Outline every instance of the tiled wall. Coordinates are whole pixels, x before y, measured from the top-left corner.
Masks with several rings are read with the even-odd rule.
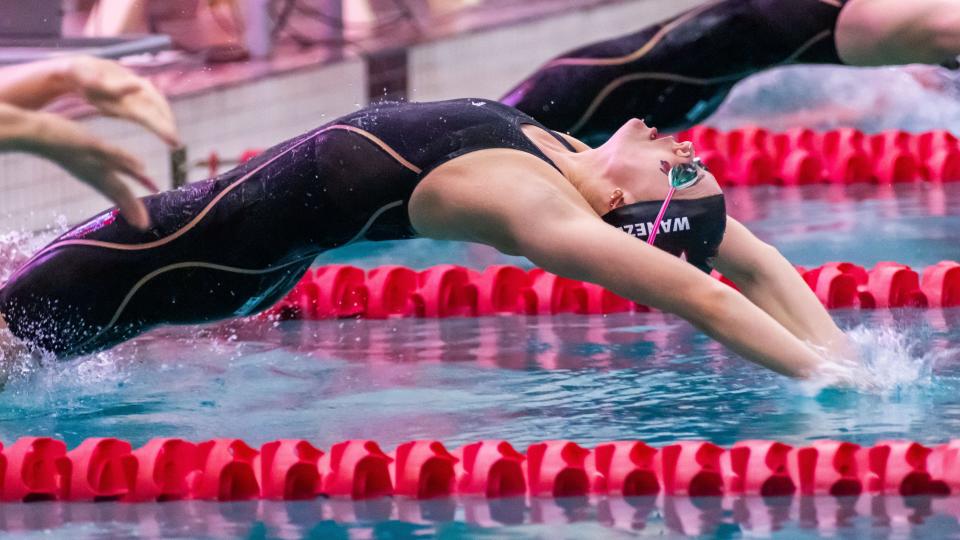
[[[469,96],[497,98],[546,60],[572,47],[634,30],[703,2],[703,0],[637,0],[579,10],[514,26],[497,28],[416,46],[409,51],[409,97],[417,101]],[[353,60],[244,83],[202,94],[178,98],[173,105],[191,162],[204,158],[214,149],[222,156],[237,156],[245,149],[266,147],[353,110],[366,99],[366,72],[363,60]],[[0,154],[0,231],[41,229],[55,222],[57,216],[64,216],[68,222],[76,222],[107,207],[107,202],[92,190],[68,178],[55,166],[24,154]],[[150,174],[165,187],[170,185],[169,153],[156,139],[136,126],[110,119],[94,117],[81,120],[90,130],[144,158]],[[204,178],[205,169],[192,168],[190,180]]]

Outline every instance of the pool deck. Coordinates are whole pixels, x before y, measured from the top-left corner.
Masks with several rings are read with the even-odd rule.
[[[655,0],[532,0],[519,7],[511,1],[509,10],[496,1],[452,15],[418,16],[416,24],[400,24],[383,35],[365,36],[357,43],[341,47],[301,47],[283,42],[269,59],[207,66],[195,59],[179,58],[166,64],[142,69],[170,97],[188,153],[188,162],[194,165],[214,151],[225,158],[236,157],[246,149],[266,147],[315,127],[384,96],[422,101],[463,97],[497,98],[544,62],[569,48],[636,30],[703,2],[699,0],[679,0],[667,3]],[[0,154],[0,231],[35,230],[50,226],[61,215],[71,224],[105,208],[106,202],[89,188],[69,179],[54,165],[24,154]],[[173,186],[169,152],[158,140],[132,124],[98,116],[77,101],[65,100],[54,108],[78,119],[91,131],[123,146],[145,160],[149,174],[163,187]],[[188,180],[200,180],[208,174],[204,167],[191,166]]]

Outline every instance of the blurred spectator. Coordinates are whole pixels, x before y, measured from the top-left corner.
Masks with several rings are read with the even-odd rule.
[[[94,37],[106,37],[130,34],[145,34],[154,31],[170,36],[176,47],[188,52],[202,54],[205,60],[215,62],[224,62],[247,59],[248,53],[243,42],[244,25],[241,10],[236,0],[99,0],[93,6],[84,28],[84,35]]]
[[[146,175],[141,161],[124,150],[92,135],[77,123],[50,113],[37,111],[59,97],[72,93],[78,94],[103,114],[136,122],[153,132],[172,148],[180,144],[172,112],[166,100],[153,85],[115,62],[86,56],[60,58],[0,69],[0,151],[26,151],[54,161],[77,178],[93,187],[117,204],[123,216],[133,225],[141,229],[149,226],[149,217],[142,202],[135,197],[125,181],[132,180],[156,192],[156,184]]]

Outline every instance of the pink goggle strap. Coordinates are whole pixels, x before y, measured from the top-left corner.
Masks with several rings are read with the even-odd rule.
[[[648,244],[653,245],[660,227],[660,225],[667,209],[676,190],[676,188],[671,186],[662,205],[654,223],[653,229],[648,236]]]

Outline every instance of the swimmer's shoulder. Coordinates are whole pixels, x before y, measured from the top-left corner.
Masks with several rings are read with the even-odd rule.
[[[409,205],[409,216],[414,229],[422,236],[438,239],[481,242],[508,253],[517,252],[513,244],[516,228],[536,226],[537,215],[549,214],[554,218],[568,214],[573,215],[593,212],[589,206],[560,172],[541,159],[528,153],[507,149],[489,149],[462,156],[439,167],[422,180],[412,194]]]

